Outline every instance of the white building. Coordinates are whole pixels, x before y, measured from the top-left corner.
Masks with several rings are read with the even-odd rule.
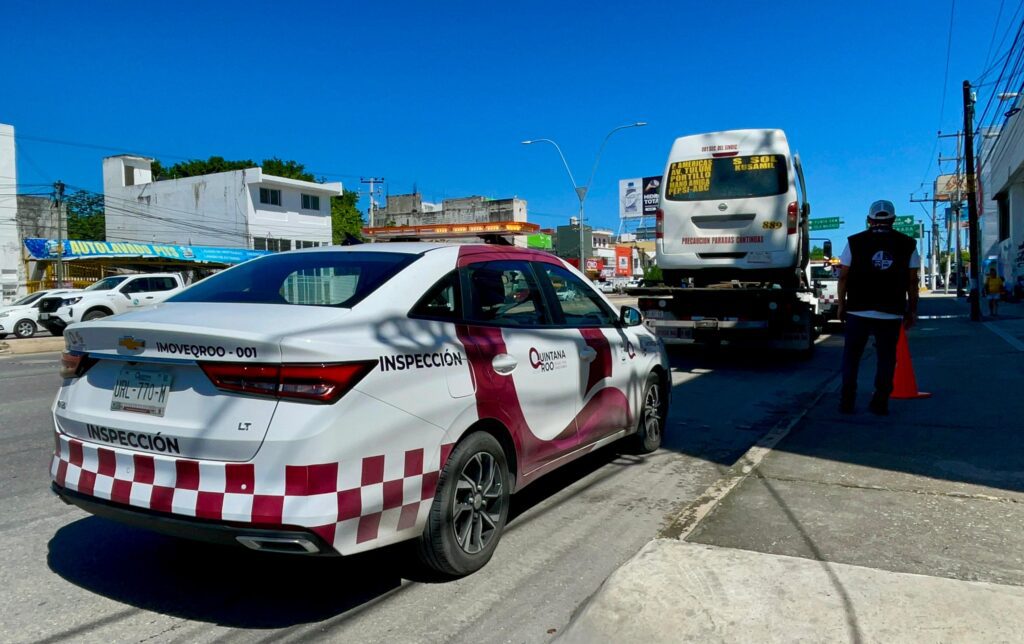
[[[21,264],[22,253],[16,224],[17,206],[17,176],[15,154],[14,128],[10,125],[0,123],[0,303],[10,302],[19,294],[19,268]]]
[[[987,264],[995,265],[1009,288],[1013,288],[1018,279],[1024,278],[1024,120],[1024,112],[1018,112],[1008,116],[997,136],[994,131],[983,137],[978,156],[982,163],[982,170],[980,178],[980,248],[981,252],[980,265],[983,271]],[[1012,106],[1005,104],[998,109],[1007,110],[1024,106],[1024,96],[1015,99]]]
[[[332,239],[330,197],[342,195],[342,183],[317,183],[267,175],[258,167],[179,179],[152,181],[152,159],[128,154],[104,158],[103,169],[107,241],[134,241],[189,245],[252,248],[259,250],[282,250],[330,244]]]

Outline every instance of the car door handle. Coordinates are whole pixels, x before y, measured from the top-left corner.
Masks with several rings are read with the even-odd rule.
[[[501,375],[510,375],[516,368],[518,364],[517,360],[511,355],[502,353],[494,357],[492,361],[492,366],[495,372]]]
[[[588,362],[593,361],[597,356],[597,351],[591,347],[588,346],[580,350],[579,354],[582,361]]]
[[[154,296],[146,296],[145,299],[154,299]]]

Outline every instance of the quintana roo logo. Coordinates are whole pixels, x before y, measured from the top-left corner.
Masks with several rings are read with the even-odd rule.
[[[877,270],[887,270],[894,264],[894,259],[892,255],[886,251],[880,250],[873,255],[872,260],[873,267]]]

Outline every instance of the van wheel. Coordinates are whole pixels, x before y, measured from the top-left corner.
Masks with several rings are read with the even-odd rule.
[[[16,323],[14,327],[14,333],[17,338],[31,338],[36,332],[37,327],[33,321],[28,319],[24,319]]]
[[[508,517],[510,489],[507,458],[501,446],[493,436],[482,431],[470,435],[455,448],[440,474],[437,489],[423,534],[419,537],[417,550],[421,561],[432,569],[447,575],[464,576],[482,568],[490,559],[500,539]]]
[[[634,436],[634,444],[638,453],[647,454],[655,451],[661,447],[668,408],[668,402],[666,394],[662,386],[660,376],[656,373],[652,372],[645,383],[637,430]]]
[[[86,313],[83,317],[83,321],[89,321],[109,316],[107,315],[109,314],[102,310],[93,310]]]

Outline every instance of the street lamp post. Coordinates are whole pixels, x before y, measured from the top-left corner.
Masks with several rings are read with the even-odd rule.
[[[540,142],[548,143],[554,146],[558,153],[571,182],[579,202],[578,220],[579,234],[579,270],[586,275],[585,260],[584,235],[584,203],[597,170],[598,164],[608,139],[616,132],[623,129],[646,126],[647,122],[638,121],[633,123],[619,126],[612,129],[604,138],[595,158],[591,173],[586,184],[581,187],[577,184],[567,161],[560,147],[554,140],[545,138],[521,141],[523,145],[528,145]]]

